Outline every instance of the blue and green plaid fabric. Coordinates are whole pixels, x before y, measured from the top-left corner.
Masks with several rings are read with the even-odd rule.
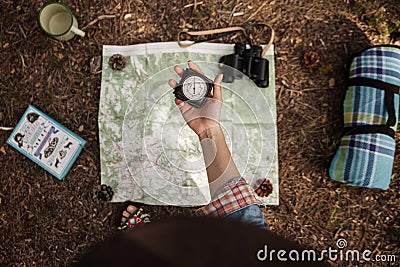
[[[356,134],[346,135],[342,138],[332,162],[329,170],[329,174],[332,179],[346,183],[350,185],[384,189],[389,187],[393,164],[395,149],[395,140],[391,137],[387,135],[379,133],[369,133],[365,134]],[[356,85],[348,87],[344,102],[344,127],[352,127],[366,125],[385,125],[388,118],[388,113],[385,101],[385,91],[373,87]],[[400,87],[400,48],[392,46],[379,46],[370,48],[356,55],[350,64],[349,78],[361,77],[366,78],[370,78],[395,85]],[[399,108],[399,95],[395,93],[394,102],[396,118],[396,124],[390,128],[396,131]]]

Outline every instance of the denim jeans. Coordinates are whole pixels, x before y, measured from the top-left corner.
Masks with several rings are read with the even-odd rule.
[[[252,204],[237,210],[227,215],[226,218],[229,219],[238,220],[242,222],[251,224],[256,225],[264,229],[269,230],[269,226],[265,221],[260,206],[256,204]],[[224,185],[218,190],[216,192],[214,195],[214,198],[224,193],[223,190],[224,186],[228,184],[235,183],[240,180],[245,180],[241,177],[236,177],[231,179]]]
[[[251,224],[256,225],[266,230],[269,230],[269,226],[265,221],[260,207],[256,204],[252,204],[241,209],[235,211],[226,216],[227,220],[228,219],[240,220],[242,222]]]

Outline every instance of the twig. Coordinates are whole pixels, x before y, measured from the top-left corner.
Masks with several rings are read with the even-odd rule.
[[[252,14],[251,14],[245,22],[247,22],[251,20],[268,2],[266,1]]]
[[[25,39],[27,38],[27,37],[23,29],[19,23],[18,25],[20,30]]]
[[[237,8],[243,5],[243,3],[239,3],[239,4],[234,6],[234,7],[230,13],[229,17],[230,21],[229,24],[230,26],[233,22],[233,20],[235,16],[234,14],[236,14],[235,12]]]
[[[104,223],[109,217],[110,216],[112,215],[112,211],[111,211],[102,219],[102,223]]]
[[[87,24],[87,25],[82,28],[82,29],[86,29],[88,27],[93,25],[99,21],[102,20],[107,19],[114,18],[117,16],[115,15],[101,15],[99,16],[95,19]]]
[[[235,12],[237,13],[233,13],[232,17],[234,17],[241,16],[245,14],[244,12]]]
[[[311,91],[326,90],[331,90],[340,88],[338,87],[317,87],[315,88],[305,88],[298,90],[288,89],[284,89],[291,92],[299,93]]]
[[[24,59],[22,54],[20,52],[19,54],[21,59],[22,65],[22,71],[24,72],[25,67],[26,67]]]
[[[312,128],[312,130],[308,130],[307,126],[305,129],[305,130],[310,133],[314,132],[318,132],[317,130],[321,129],[334,124],[340,121],[339,119],[336,120],[323,125],[310,127],[308,128]]]
[[[195,9],[198,5],[204,4],[203,3],[203,1],[197,2],[196,0],[194,3],[188,4],[183,7],[183,9],[184,9],[194,6]]]
[[[309,109],[318,110],[314,107],[313,107],[310,105],[306,103],[301,102],[297,102],[297,103],[306,107]]]
[[[0,130],[9,131],[15,129],[12,127],[1,127],[0,125]]]
[[[25,40],[28,38],[29,39],[28,37],[30,37],[38,31],[39,30],[34,30],[36,31],[33,31],[29,34],[27,36],[27,38],[22,38],[17,40],[18,41],[16,41],[12,43],[9,43],[11,44],[7,47],[11,47],[23,41],[27,41]]]

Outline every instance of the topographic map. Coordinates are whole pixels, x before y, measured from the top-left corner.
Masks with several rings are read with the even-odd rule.
[[[188,48],[180,48],[176,42],[142,44],[129,46],[103,46],[102,76],[99,119],[101,174],[101,183],[111,186],[114,192],[113,203],[129,200],[155,205],[198,206],[211,202],[205,167],[200,145],[197,137],[186,124],[174,102],[173,90],[168,85],[168,79],[180,80],[173,68],[176,64],[186,69],[188,59],[194,61],[211,80],[221,71],[217,63],[221,56],[233,53],[233,44],[214,44],[206,43],[194,45]],[[221,125],[234,160],[241,174],[254,189],[266,178],[270,180],[274,190],[268,197],[259,198],[265,205],[278,205],[279,196],[277,138],[273,47],[270,47],[266,56],[269,61],[269,88],[258,88],[247,76],[232,83],[222,83],[223,105],[221,115]],[[110,57],[115,54],[122,54],[127,60],[126,66],[121,70],[113,70],[108,64]]]

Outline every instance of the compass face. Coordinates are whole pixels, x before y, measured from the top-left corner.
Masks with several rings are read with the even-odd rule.
[[[198,100],[203,98],[206,97],[207,93],[207,85],[205,80],[200,77],[196,76],[190,76],[183,82],[182,87],[183,94],[190,100]]]

